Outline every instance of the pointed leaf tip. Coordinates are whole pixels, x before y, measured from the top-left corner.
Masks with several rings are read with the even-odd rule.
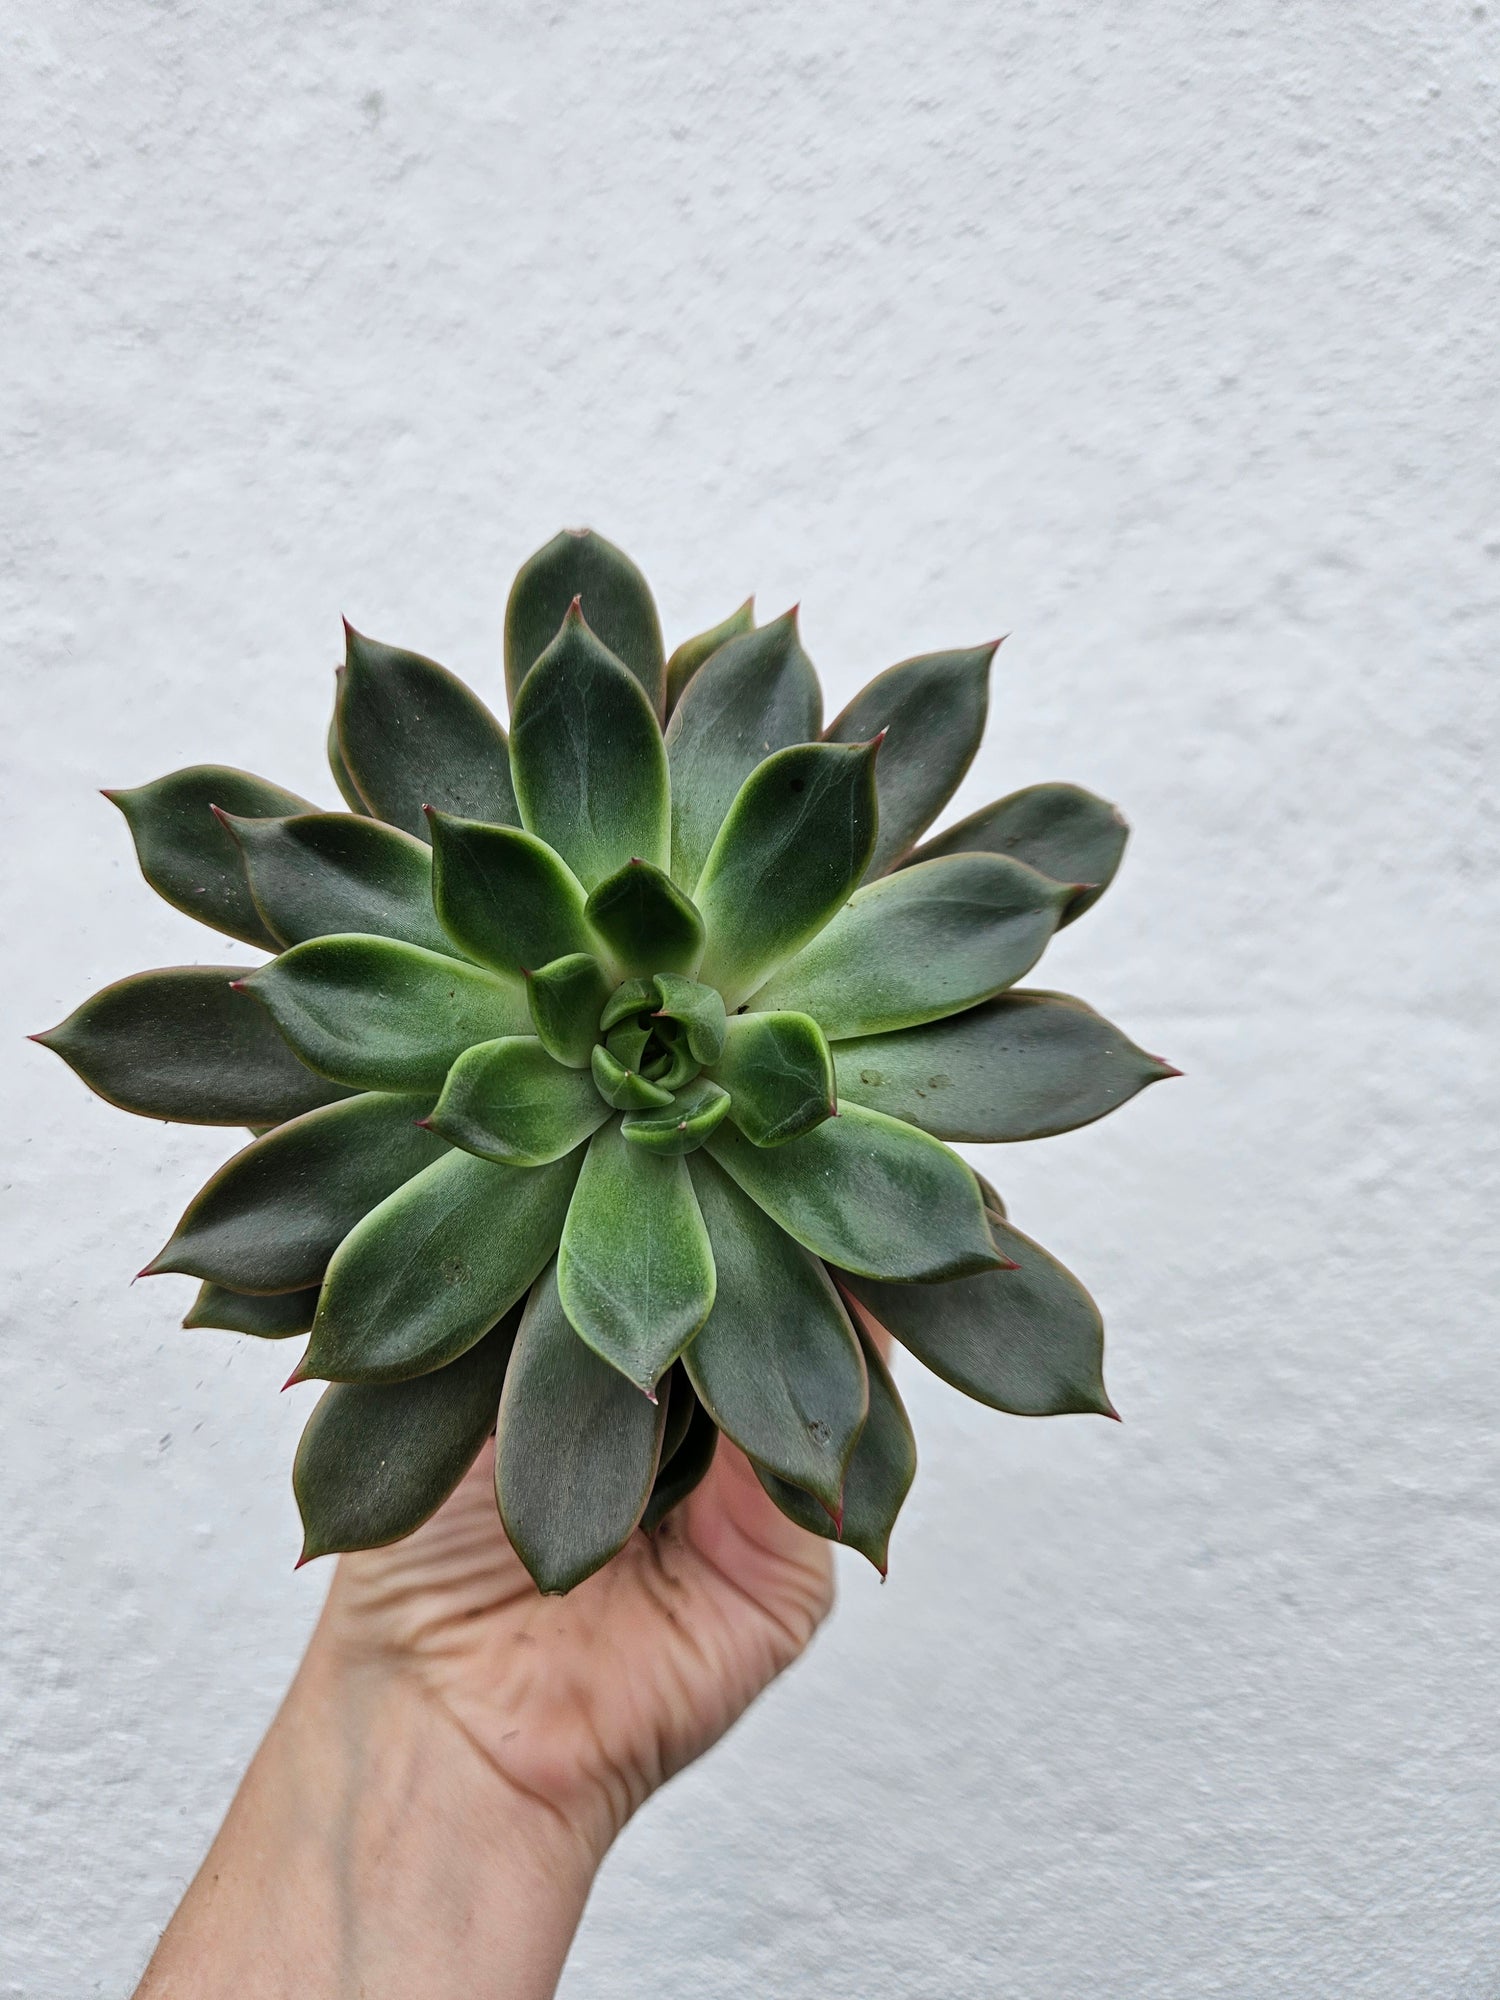
[[[292,1567],[294,1574],[314,1558],[314,1552],[305,1546]]]

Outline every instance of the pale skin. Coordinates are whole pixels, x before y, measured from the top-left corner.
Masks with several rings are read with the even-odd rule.
[[[638,1533],[615,1560],[564,1598],[541,1598],[503,1535],[493,1498],[491,1446],[436,1516],[401,1544],[340,1558],[322,1616],[294,1682],[138,1989],[136,2000],[527,2000],[552,1996],[597,1868],[616,1835],[651,1793],[715,1742],[769,1683],[801,1654],[833,1602],[831,1549],[778,1512],[741,1454],[722,1440],[708,1477],[650,1539]]]

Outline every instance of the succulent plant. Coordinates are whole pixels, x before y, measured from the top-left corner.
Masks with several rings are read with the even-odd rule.
[[[1171,1071],[1077,999],[1015,984],[1112,880],[1127,834],[1114,808],[1068,784],[1033,785],[917,845],[968,769],[985,724],[992,645],[913,658],[880,673],[830,725],[793,613],[756,626],[750,604],[665,657],[654,599],[636,566],[602,537],[563,533],[524,564],[505,611],[510,736],[475,694],[437,663],[348,631],[327,755],[348,811],[333,813],[239,769],[196,766],[111,798],[127,819],[146,880],[178,908],[267,955],[262,963],[149,970],[104,989],[42,1040],[108,1101],[149,1118],[249,1127],[254,1136],[198,1193],[148,1272],[192,1274],[203,1286],[185,1324],[310,1341],[291,1379],[328,1382],[296,1452],[306,1557],[407,1535],[445,1499],[495,1428],[498,1507],[514,1545],[542,1590],[567,1590],[667,1514],[704,1477],[721,1432],[745,1451],[775,1503],[810,1530],[860,1548],[879,1568],[916,1464],[911,1429],[874,1338],[882,1329],[949,1383],[996,1409],[1024,1415],[1110,1410],[1097,1309],[1074,1278],[1008,1222],[1000,1198],[947,1143],[1025,1140],[1088,1123]]]

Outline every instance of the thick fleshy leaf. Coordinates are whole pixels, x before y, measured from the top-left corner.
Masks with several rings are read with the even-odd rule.
[[[1062,783],[1045,783],[1023,789],[984,808],[931,839],[909,858],[913,863],[967,850],[1005,854],[1060,882],[1075,885],[1062,923],[1072,922],[1099,899],[1117,872],[1128,837],[1128,824],[1115,806],[1078,786]]]
[[[188,1207],[167,1245],[146,1268],[151,1275],[178,1271],[247,1292],[278,1293],[321,1283],[333,1252],[356,1223],[388,1195],[447,1151],[444,1143],[415,1122],[431,1109],[431,1098],[368,1093],[311,1112],[279,1126],[238,1153],[209,1180]]]
[[[456,1057],[475,1043],[529,1031],[530,1021],[523,985],[454,959],[397,941],[363,936],[334,936],[298,945],[242,980],[300,1057],[321,1074],[363,1089],[437,1092]]]
[[[1077,1412],[1114,1413],[1102,1380],[1103,1329],[1097,1306],[1070,1272],[1029,1239],[1004,1222],[990,1220],[996,1248],[1016,1266],[935,1286],[883,1284],[839,1270],[837,1280],[876,1322],[934,1372],[975,1399],[1012,1414],[1038,1416]]]
[[[388,1384],[338,1384],[324,1391],[304,1431],[294,1461],[293,1484],[304,1527],[303,1562],[328,1553],[381,1546],[410,1534],[442,1504],[470,1468],[495,1421],[519,1315],[513,1312],[452,1364],[412,1380]]]
[[[658,1399],[666,1408],[657,1473],[664,1469],[685,1439],[697,1401],[680,1358],[668,1372],[658,1388]]]
[[[489,967],[514,976],[591,948],[593,940],[584,919],[584,891],[571,871],[546,843],[519,828],[484,825],[435,813],[429,815],[433,845],[433,901],[445,931],[466,954]]]
[[[598,885],[587,900],[586,916],[594,931],[604,940],[622,970],[628,974],[692,971],[701,956],[704,939],[703,923],[691,901],[664,871],[634,858]]]
[[[602,1045],[596,1044],[591,1053],[591,1074],[594,1086],[607,1103],[616,1109],[628,1112],[668,1106],[672,1101],[672,1092],[632,1071]]]
[[[223,966],[187,966],[148,971],[123,979],[95,994],[57,1027],[32,1038],[61,1056],[93,1092],[122,1109],[166,1121],[213,1125],[272,1125],[348,1094],[304,1066],[264,1013],[234,988],[252,969]]]
[[[330,770],[341,796],[352,813],[369,817],[370,808],[359,792],[344,760],[338,736],[337,712],[330,719],[326,739],[326,752]]]
[[[701,1147],[731,1108],[728,1094],[716,1084],[701,1076],[676,1091],[667,1105],[628,1113],[622,1121],[622,1135],[627,1141],[654,1152],[671,1155],[692,1153]]]
[[[739,1014],[729,1021],[724,1051],[714,1069],[714,1080],[731,1094],[733,1117],[740,1130],[758,1146],[775,1146],[799,1138],[835,1113],[834,1069],[826,1041],[816,1021],[801,1012]]]
[[[1116,1109],[1149,1084],[1180,1072],[1136,1047],[1117,1027],[1080,1001],[1061,994],[1030,990],[1011,993],[949,1020],[895,1033],[836,1043],[833,1050],[840,1099],[882,1111],[948,1140],[1000,1142],[1039,1138],[1083,1126]]]
[[[565,955],[527,976],[527,994],[534,1030],[554,1060],[570,1068],[588,1069],[593,1047],[598,1037],[600,1015],[611,994],[611,981],[592,954],[580,953]]]
[[[691,1401],[687,1430],[680,1445],[668,1461],[665,1455],[640,1525],[644,1533],[654,1533],[670,1512],[691,1494],[706,1476],[712,1464],[720,1434],[712,1419],[684,1384],[684,1392]],[[674,1379],[673,1396],[679,1393]]]
[[[307,1333],[313,1323],[320,1289],[316,1286],[277,1294],[247,1294],[205,1281],[182,1324],[185,1329],[217,1328],[268,1339],[283,1339]]]
[[[953,794],[970,765],[983,734],[987,712],[990,667],[998,642],[976,648],[930,654],[907,660],[876,676],[826,730],[828,741],[862,742],[888,730],[877,773],[879,829],[868,875],[882,876],[914,843]]]
[[[616,988],[601,1011],[598,1023],[599,1032],[607,1033],[630,1016],[652,1011],[658,1006],[657,990],[653,979],[635,978],[626,981]]]
[[[945,1147],[913,1127],[851,1105],[801,1139],[776,1147],[756,1147],[728,1120],[707,1140],[707,1151],[780,1226],[819,1257],[868,1275],[908,1282],[954,1277],[997,1266],[977,1184],[965,1164]]]
[[[594,1136],[567,1215],[558,1261],[558,1286],[568,1319],[587,1342],[639,1389],[651,1394],[657,1381],[702,1325],[714,1300],[714,1262],[685,1159],[655,1153],[627,1143],[615,1121]]]
[[[1007,1207],[1003,1199],[991,1181],[978,1171],[974,1170],[987,1213],[993,1217],[1003,1221],[1007,1218]]]
[[[334,934],[359,933],[392,938],[451,954],[452,947],[433,909],[431,853],[425,843],[379,821],[351,814],[313,813],[281,818],[242,818],[223,814],[224,823],[240,850],[252,895],[268,929],[282,946]]]
[[[524,825],[558,853],[589,891],[633,858],[666,866],[670,815],[666,756],[656,715],[639,682],[600,641],[575,610],[570,610],[557,636],[531,670],[514,704],[511,751],[516,790]]]
[[[514,1036],[480,1044],[466,1051],[453,1065],[430,1121],[433,1130],[454,1144],[484,1158],[526,1166],[541,1166],[564,1155],[583,1143],[611,1113],[588,1073],[558,1065],[535,1036]]]
[[[627,1070],[639,1070],[646,1046],[650,1038],[650,1030],[638,1022],[627,1021],[620,1024],[606,1036],[604,1046],[610,1055]]]
[[[308,801],[249,773],[227,767],[204,765],[184,768],[136,789],[106,791],[103,795],[121,810],[131,831],[143,877],[165,900],[211,927],[247,943],[275,951],[279,943],[253,902],[240,850],[212,810],[215,805],[227,812],[251,818],[275,817],[315,810]]]
[[[907,1415],[893,1381],[873,1342],[860,1334],[868,1376],[869,1412],[844,1476],[842,1519],[838,1525],[812,1495],[756,1465],[761,1483],[783,1512],[805,1529],[860,1551],[884,1577],[887,1572],[890,1534],[916,1473],[916,1446]]]
[[[363,1219],[343,1242],[330,1264],[309,1348],[298,1377],[353,1381],[395,1381],[443,1367],[464,1352],[520,1298],[556,1250],[583,1153],[535,1169],[501,1165],[455,1150],[422,1172]]]
[[[705,1155],[698,1154],[689,1169],[713,1252],[716,1281],[713,1309],[682,1358],[695,1391],[719,1428],[756,1462],[816,1495],[831,1510],[837,1513],[846,1467],[868,1409],[865,1367],[850,1320],[826,1271]]]
[[[666,665],[666,710],[669,717],[680,700],[689,682],[708,658],[730,640],[754,630],[754,599],[749,598],[722,622],[683,642],[671,653]]]
[[[717,987],[733,1009],[818,933],[853,891],[866,867],[876,834],[875,744],[854,746],[816,744],[788,748],[765,760],[745,782],[716,838],[694,895],[709,937],[699,978]]]
[[[512,825],[519,821],[504,731],[491,712],[459,678],[433,661],[365,637],[346,625],[346,663],[340,674],[335,720],[340,751],[355,788],[378,817],[420,838],[428,837],[422,807],[429,806],[463,818]]]
[[[723,999],[716,989],[674,973],[660,972],[655,981],[658,1013],[662,1018],[679,1023],[683,1029],[690,1053],[697,1063],[710,1064],[718,1061],[723,1051],[727,1029],[727,1018]]]
[[[752,998],[753,1009],[795,1009],[815,1016],[830,1041],[893,1030],[955,1014],[995,995],[1029,971],[1054,933],[1068,893],[1064,887],[1022,865],[995,855],[945,857],[867,884],[838,912],[821,932]]]
[[[662,710],[664,681],[663,642],[654,599],[642,573],[621,550],[591,530],[563,531],[526,561],[514,581],[505,613],[505,654],[507,687],[513,715],[523,680],[555,638],[574,599],[581,600],[582,614],[601,641],[637,678],[658,715]]]
[[[822,697],[816,674],[801,645],[794,611],[720,646],[696,674],[674,710],[666,736],[672,791],[672,874],[691,892],[722,824],[746,779],[769,754],[792,745],[815,742],[821,731]]]
[[[643,1515],[656,1473],[666,1412],[665,1402],[654,1405],[577,1335],[562,1309],[554,1263],[535,1283],[525,1310],[501,1401],[496,1456],[496,1489],[500,1512],[511,1543],[541,1592],[564,1593],[596,1571],[626,1543]]]

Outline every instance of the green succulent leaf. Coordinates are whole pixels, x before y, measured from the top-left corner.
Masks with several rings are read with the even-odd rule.
[[[563,1311],[554,1263],[531,1289],[501,1401],[496,1460],[496,1488],[500,1512],[512,1544],[541,1592],[565,1593],[604,1565],[627,1542],[643,1515],[656,1472],[667,1411],[665,1401],[654,1405],[577,1335]]]
[[[680,1385],[674,1377],[672,1392],[673,1399],[684,1398],[689,1405],[687,1428],[680,1444],[668,1459],[664,1448],[662,1464],[640,1525],[645,1533],[654,1534],[668,1515],[701,1484],[712,1464],[720,1433],[684,1380]]]
[[[518,828],[482,825],[436,813],[429,815],[433,845],[433,901],[445,931],[466,954],[490,968],[515,976],[558,959],[590,950],[593,940],[584,919],[584,891],[570,869],[545,842]]]
[[[304,1066],[264,1013],[232,988],[250,976],[251,968],[190,966],[148,971],[121,980],[91,997],[60,1025],[32,1038],[61,1056],[91,1090],[119,1108],[155,1119],[205,1125],[273,1125],[348,1094]]]
[[[514,777],[523,823],[566,861],[589,891],[633,858],[664,866],[668,850],[670,813],[666,756],[656,715],[638,681],[600,641],[574,609],[569,611],[560,631],[528,675],[514,705],[511,748]]]
[[[249,773],[222,766],[204,765],[184,768],[138,788],[103,793],[123,813],[132,834],[141,871],[147,882],[171,904],[202,922],[241,941],[275,951],[279,945],[253,901],[240,850],[212,808],[250,818],[272,818],[314,810],[308,801]]]
[[[794,610],[760,628],[726,641],[695,674],[673,713],[666,736],[672,791],[672,874],[689,891],[697,883],[714,840],[746,779],[772,751],[817,740],[821,730],[822,698],[816,673],[801,646]]]
[[[729,640],[754,630],[754,602],[752,597],[720,623],[685,641],[674,650],[666,663],[666,713],[671,715],[690,681],[704,663]]]
[[[892,1285],[839,1271],[834,1276],[871,1318],[939,1376],[978,1401],[1016,1415],[1033,1416],[1088,1412],[1115,1415],[1102,1379],[1103,1329],[1097,1307],[1073,1275],[1032,1241],[1001,1220],[990,1219],[995,1246],[1015,1266],[939,1285]]]
[[[335,720],[343,762],[357,791],[378,817],[420,838],[427,838],[424,805],[458,816],[492,823],[517,824],[518,818],[505,733],[491,712],[460,679],[433,661],[364,637],[346,625],[346,663],[340,674]]]
[[[658,1399],[666,1411],[658,1466],[659,1476],[685,1439],[697,1403],[681,1359],[672,1366],[658,1388]]]
[[[582,614],[605,647],[628,668],[642,686],[655,713],[662,712],[665,673],[661,630],[654,599],[643,574],[621,550],[591,530],[562,532],[527,560],[514,580],[505,615],[505,654],[507,687],[513,715],[522,685],[531,669],[554,640],[575,600],[580,600]]]
[[[714,1300],[714,1261],[684,1158],[658,1155],[626,1141],[617,1122],[611,1122],[593,1136],[564,1226],[558,1264],[558,1284],[565,1312],[581,1337],[638,1388],[652,1395],[657,1381],[702,1325]]]
[[[359,933],[392,938],[451,955],[452,947],[432,907],[432,859],[427,844],[379,821],[350,814],[310,813],[281,818],[241,818],[225,813],[222,821],[240,850],[251,893],[270,933],[281,947],[332,934]]]
[[[703,923],[691,901],[662,870],[634,858],[598,885],[588,898],[585,913],[592,929],[603,939],[623,971],[631,974],[692,971],[701,956],[704,939]]]
[[[809,1531],[860,1551],[884,1577],[888,1569],[889,1538],[916,1471],[916,1445],[907,1416],[894,1383],[875,1346],[861,1331],[860,1338],[868,1375],[869,1412],[846,1471],[841,1521],[837,1524],[813,1496],[757,1464],[755,1470],[767,1492],[788,1517]]]
[[[881,673],[864,688],[826,731],[827,741],[863,742],[887,730],[877,772],[879,829],[868,875],[881,876],[908,850],[951,797],[970,766],[982,736],[987,714],[990,665],[999,642],[976,648],[930,654],[907,660]]]
[[[632,1020],[628,1020],[613,1028],[605,1038],[604,1046],[609,1055],[627,1070],[638,1071],[647,1044],[650,1038],[650,1029]]]
[[[610,1113],[587,1072],[560,1067],[535,1036],[513,1036],[475,1045],[458,1058],[449,1074],[430,1122],[433,1130],[452,1143],[483,1158],[525,1166],[541,1166],[572,1151],[590,1137]]]
[[[513,1312],[452,1364],[412,1380],[386,1384],[338,1384],[324,1391],[304,1431],[294,1461],[293,1484],[304,1527],[303,1562],[324,1554],[386,1545],[411,1533],[452,1493],[476,1458],[495,1421],[519,1315]]]
[[[997,856],[973,854],[938,859],[868,884],[857,892],[817,936],[752,998],[755,1010],[789,1008],[815,1015],[830,1040],[880,1033],[955,1014],[1004,990],[1033,966],[1055,932],[1068,891],[1030,868]]]
[[[591,1075],[598,1093],[615,1109],[629,1112],[670,1105],[672,1101],[671,1091],[643,1077],[623,1064],[602,1045],[596,1043],[591,1054]]]
[[[705,1077],[690,1082],[673,1094],[667,1105],[628,1113],[621,1123],[624,1140],[653,1152],[669,1155],[686,1155],[700,1148],[731,1108],[728,1093]]]
[[[321,1283],[331,1256],[352,1227],[378,1203],[447,1150],[442,1141],[416,1123],[431,1107],[430,1097],[365,1094],[305,1114],[273,1129],[223,1165],[191,1202],[166,1246],[146,1268],[149,1274],[180,1272],[251,1293],[281,1293]]]
[[[776,1146],[801,1137],[835,1113],[834,1069],[827,1042],[817,1022],[802,1012],[739,1014],[729,1021],[724,1051],[714,1070],[714,1080],[731,1094],[733,1119],[742,1133],[758,1146]]]
[[[336,711],[330,720],[326,738],[326,753],[331,772],[338,790],[352,813],[368,817],[371,810],[356,786],[345,762],[339,741]]]
[[[803,1138],[778,1147],[756,1147],[728,1120],[706,1141],[708,1154],[785,1230],[813,1253],[845,1268],[900,1282],[929,1281],[994,1268],[1000,1261],[992,1247],[978,1187],[967,1166],[947,1148],[914,1127],[856,1106],[847,1106]]]
[[[876,827],[875,768],[877,745],[850,746],[817,744],[787,748],[767,759],[748,777],[721,827],[694,896],[707,929],[708,943],[699,977],[718,988],[732,1009],[759,987],[829,921],[860,881],[872,850]]]
[[[281,1339],[305,1334],[313,1324],[320,1288],[316,1286],[277,1294],[244,1294],[210,1281],[204,1283],[182,1324],[185,1329],[218,1328],[266,1339]]]
[[[915,863],[957,852],[980,851],[1008,855],[1059,882],[1074,886],[1061,924],[1072,922],[1100,898],[1118,870],[1128,837],[1128,824],[1115,806],[1080,787],[1062,782],[1030,786],[986,807],[939,834],[908,858]]]
[[[695,1392],[720,1429],[756,1462],[808,1491],[837,1513],[846,1467],[867,1413],[865,1365],[850,1320],[826,1271],[704,1154],[694,1156],[690,1173],[712,1249],[717,1280],[712,1311],[682,1358]]]
[[[506,980],[455,959],[393,940],[353,935],[321,938],[296,946],[242,980],[298,1055],[320,1074],[362,1089],[437,1093],[456,1058],[476,1042],[529,1031],[530,1022],[522,982]]]
[[[610,996],[612,983],[596,959],[588,953],[567,954],[538,969],[527,977],[527,997],[536,1034],[555,1061],[573,1069],[588,1069],[598,1033],[599,1016]]]
[[[882,1111],[948,1140],[1003,1142],[1040,1138],[1083,1126],[1118,1108],[1147,1085],[1180,1072],[1138,1048],[1117,1027],[1079,1000],[1057,993],[1025,989],[948,1020],[896,1033],[835,1043],[833,1051],[840,1099]]]
[[[624,982],[613,992],[599,1016],[598,1031],[606,1034],[628,1017],[642,1013],[654,1011],[658,1004],[656,984],[652,979],[634,978]]]
[[[402,1380],[444,1367],[466,1351],[521,1297],[556,1250],[583,1155],[581,1151],[544,1167],[523,1168],[493,1163],[462,1151],[451,1152],[410,1180],[365,1217],[343,1241],[330,1264],[300,1378],[378,1382]]]
[[[658,974],[655,982],[658,1014],[663,1018],[679,1023],[684,1031],[689,1050],[695,1062],[707,1065],[718,1061],[724,1048],[727,1029],[725,1003],[717,990],[675,973],[665,971]]]

